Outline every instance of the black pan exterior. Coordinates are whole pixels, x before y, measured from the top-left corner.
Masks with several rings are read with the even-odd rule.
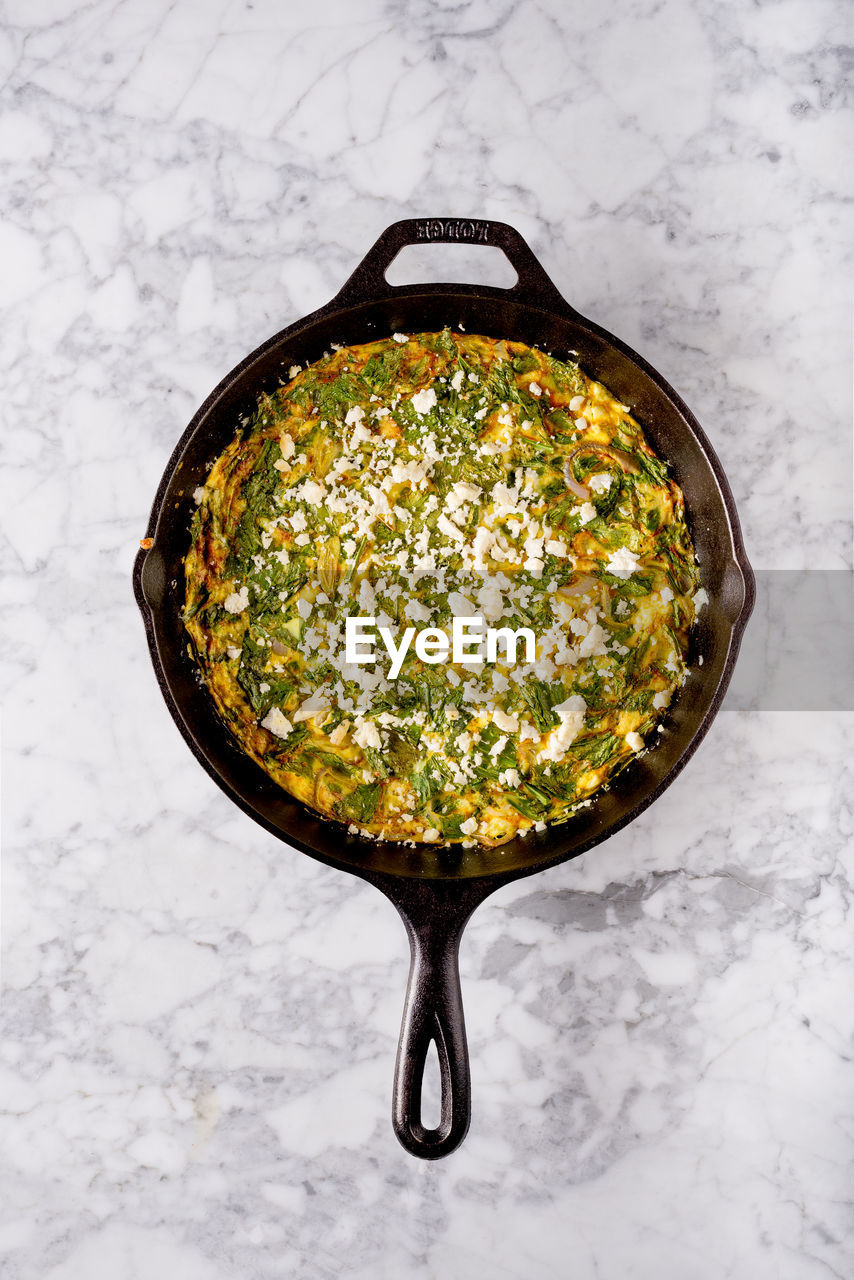
[[[489,880],[485,893],[510,880],[580,854],[630,822],[672,782],[706,733],[726,690],[753,599],[753,576],[745,556],[731,492],[710,443],[682,399],[646,361],[617,339],[578,314],[561,298],[517,233],[503,224],[414,219],[391,227],[335,300],[261,345],[224,379],[196,414],[173,453],[154,502],[148,532],[154,545],[137,556],[133,580],[160,686],[179,728],[199,761],[237,804],[274,834],[313,856],[387,887],[390,878]],[[412,848],[350,834],[342,827],[317,817],[286,794],[241,751],[217,715],[190,657],[180,614],[184,596],[183,558],[187,551],[193,489],[204,482],[211,463],[233,437],[239,419],[255,409],[258,393],[278,388],[291,365],[317,360],[332,343],[353,344],[400,332],[436,331],[444,326],[516,340],[577,359],[585,373],[602,382],[632,410],[656,452],[669,461],[672,475],[682,489],[703,583],[710,601],[694,631],[688,681],[674,700],[655,748],[631,763],[594,802],[564,824],[519,838],[497,849]],[[485,227],[490,241],[505,249],[521,280],[513,290],[454,285],[389,286],[372,256],[386,267],[403,244],[410,243],[422,227]]]

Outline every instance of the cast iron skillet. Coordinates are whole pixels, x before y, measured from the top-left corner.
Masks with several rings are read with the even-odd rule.
[[[665,380],[640,355],[569,307],[516,229],[498,222],[449,218],[403,220],[387,228],[332,302],[269,339],[228,374],[200,408],[174,450],[155,497],[147,533],[153,544],[137,556],[133,579],[157,678],[169,709],[196,758],[232,800],[271,833],[317,859],[367,880],[392,900],[410,937],[411,965],[394,1080],[393,1125],[399,1140],[410,1153],[430,1160],[448,1154],[462,1142],[470,1121],[470,1079],[458,967],[459,938],[472,911],[500,886],[581,854],[630,822],[670,785],[706,733],[725,693],[754,597],[753,575],[745,555],[732,496],[716,456],[693,415]],[[261,391],[276,388],[292,364],[314,361],[334,342],[350,345],[399,332],[435,331],[447,326],[536,345],[562,358],[575,352],[581,367],[631,407],[656,451],[667,459],[684,494],[702,579],[711,600],[693,634],[689,678],[672,705],[653,750],[633,761],[605,793],[563,825],[517,839],[497,849],[410,848],[349,834],[343,826],[320,819],[281,790],[237,745],[219,719],[191,661],[181,621],[184,582],[182,560],[186,552],[193,493]],[[403,247],[421,241],[472,242],[501,248],[519,276],[513,288],[441,284],[390,287],[384,273]],[[430,1042],[435,1042],[440,1069],[441,1109],[439,1126],[427,1129],[421,1121],[422,1077]]]

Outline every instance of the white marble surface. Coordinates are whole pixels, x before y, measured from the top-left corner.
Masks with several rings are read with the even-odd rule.
[[[0,1272],[11,1280],[505,1278],[509,1280],[821,1280],[852,1275],[851,889],[853,716],[724,712],[684,774],[641,820],[582,859],[502,891],[473,917],[461,954],[475,1094],[472,1130],[461,1151],[435,1166],[412,1161],[398,1146],[389,1125],[390,1084],[406,971],[405,938],[394,911],[375,891],[287,849],[239,813],[197,767],[160,702],[130,590],[130,567],[167,454],[198,403],[247,349],[331,296],[384,225],[407,214],[488,215],[517,225],[572,303],[637,347],[677,386],[703,422],[731,477],[756,567],[851,566],[850,273],[851,118],[842,112],[853,13],[844,0],[572,2],[180,0],[5,0],[0,38],[2,472],[3,1024],[0,1058]]]

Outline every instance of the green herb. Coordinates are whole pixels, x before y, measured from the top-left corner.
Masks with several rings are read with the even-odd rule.
[[[413,772],[410,777],[410,783],[418,795],[422,803],[426,804],[434,795],[441,791],[449,776],[445,765],[439,760],[428,758],[421,767]]]
[[[574,758],[586,761],[590,768],[597,768],[607,762],[620,748],[620,739],[611,732],[576,740],[569,749]]]
[[[394,732],[390,732],[386,755],[391,772],[401,777],[405,777],[409,775],[419,757],[419,752],[417,746],[410,742],[403,736]]]
[[[382,786],[379,782],[369,784],[361,784],[341,800],[339,809],[343,816],[355,822],[370,822],[378,806],[382,791]]]
[[[603,733],[576,740],[569,749],[574,758],[585,761],[592,768],[600,767],[620,749],[620,739],[612,733]]]
[[[373,772],[383,779],[390,777],[390,772],[387,766],[386,759],[378,749],[370,747],[363,748],[365,757],[369,764]]]
[[[480,731],[480,741],[476,749],[482,753],[484,758],[480,765],[476,766],[479,776],[496,782],[501,772],[517,766],[516,750],[511,737],[502,733],[493,722]],[[491,754],[491,750],[501,737],[505,737],[506,741],[502,749],[496,757]]]
[[[352,561],[343,577],[343,582],[350,582],[358,566],[367,542],[367,536],[362,536],[358,544]]]
[[[569,414],[562,410],[553,410],[545,420],[547,428],[553,433],[559,434],[569,435],[573,433],[575,429],[573,420]]]
[[[440,354],[444,354],[452,358],[457,356],[458,350],[450,329],[446,327],[439,333],[438,333],[430,344],[435,351]]]
[[[403,352],[398,347],[375,355],[368,360],[361,375],[375,393],[388,390],[394,385],[403,359]]]
[[[632,455],[640,468],[643,475],[650,483],[657,486],[666,485],[669,479],[668,470],[666,463],[640,449]]]
[[[553,712],[550,687],[545,682],[537,680],[530,680],[520,688],[520,693],[530,709],[536,728],[542,733],[546,733],[557,725],[558,719]]]
[[[653,690],[643,690],[634,693],[623,699],[621,704],[623,709],[627,711],[643,712],[644,713],[649,711],[651,707],[653,695]]]
[[[575,394],[583,394],[586,390],[586,382],[577,364],[570,362],[563,362],[554,357],[547,357],[547,366],[557,387],[563,391]]]
[[[536,357],[532,351],[526,351],[513,358],[512,365],[513,369],[518,373],[523,374],[532,372],[539,368],[539,363]]]
[[[506,798],[510,805],[523,815],[533,820],[537,820],[545,809],[532,796],[520,791],[509,791]]]
[[[312,388],[318,416],[326,420],[344,418],[350,408],[368,399],[370,394],[370,388],[363,379],[352,373],[340,373],[334,379],[327,381],[317,380]]]
[[[607,490],[592,495],[592,501],[596,508],[599,519],[606,520],[614,511],[625,495],[625,491],[621,478],[614,477],[610,486]]]

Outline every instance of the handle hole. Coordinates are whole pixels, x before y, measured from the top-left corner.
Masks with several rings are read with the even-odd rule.
[[[420,1124],[427,1132],[438,1130],[442,1120],[442,1102],[441,1075],[437,1042],[432,1037],[427,1047],[423,1069],[420,1105]]]
[[[501,249],[493,246],[456,243],[420,243],[403,247],[386,269],[385,276],[387,283],[393,286],[428,283],[477,283],[499,288],[511,289],[518,281],[518,275]]]

